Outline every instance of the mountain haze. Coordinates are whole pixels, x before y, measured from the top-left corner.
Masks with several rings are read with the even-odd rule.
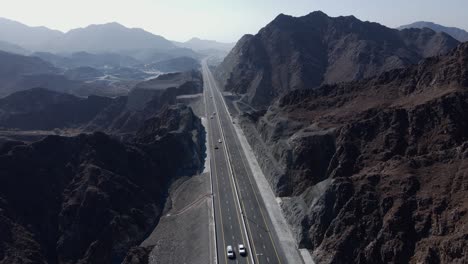
[[[454,27],[448,27],[431,22],[422,21],[418,21],[407,25],[404,25],[397,28],[401,30],[403,29],[414,28],[429,28],[437,32],[444,32],[450,35],[454,38],[462,42],[468,41],[468,33],[466,30]]]
[[[232,49],[234,47],[235,43],[225,43],[212,40],[206,40],[195,37],[185,42],[174,42],[174,44],[180,47],[188,48],[192,49],[196,51],[210,50],[211,49],[224,51],[228,51]]]
[[[48,28],[44,27],[31,27],[15,21],[3,18],[0,18],[0,40],[3,41],[18,45],[26,49],[34,51],[43,49],[47,44],[63,35],[61,31],[56,30],[52,30]]]
[[[68,53],[81,51],[94,52],[112,52],[145,49],[152,49],[165,50],[177,48],[172,42],[167,40],[163,37],[151,33],[139,28],[128,28],[120,24],[115,22],[104,24],[92,25],[82,28],[73,29],[65,33],[57,30],[52,30],[45,27],[31,27],[15,21],[9,20],[4,18],[0,18],[0,41],[4,41],[13,44],[18,45],[28,50],[35,51],[44,51],[58,53]]]
[[[0,51],[2,51],[10,53],[18,54],[22,55],[26,55],[30,53],[29,51],[15,44],[12,44],[4,41],[0,41]]]
[[[49,50],[57,52],[70,52],[77,51],[100,52],[114,52],[127,50],[150,49],[159,49],[163,50],[177,47],[171,42],[160,36],[148,32],[138,28],[127,28],[120,24],[114,22],[100,25],[91,25],[84,28],[74,29],[62,35],[50,44]]]

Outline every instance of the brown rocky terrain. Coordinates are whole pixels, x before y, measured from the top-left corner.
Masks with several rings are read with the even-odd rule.
[[[445,53],[457,46],[459,42],[445,33],[437,33],[429,29],[408,29],[400,31],[395,29],[391,29],[376,23],[363,22],[352,16],[344,17],[330,17],[319,11],[302,17],[293,17],[281,14],[255,35],[246,35],[237,44],[216,70],[217,77],[223,87],[228,91],[245,95],[244,100],[252,106],[260,107],[269,105],[275,98],[289,91],[296,89],[308,89],[316,87],[322,84],[330,84],[367,78],[392,69],[401,68],[417,62],[424,58]]]
[[[111,98],[91,95],[85,98],[41,88],[35,88],[14,93],[4,98],[0,98],[0,130],[13,131],[33,131],[37,130],[62,132],[69,130],[81,132],[90,132],[99,131],[114,134],[120,134],[135,133],[144,121],[160,111],[164,105],[175,105],[178,101],[177,97],[181,95],[188,95],[202,92],[202,76],[197,72],[192,72],[163,75],[153,80],[141,83],[126,96]]]
[[[203,159],[204,134],[200,119],[194,115],[190,108],[180,105],[164,106],[159,113],[143,123],[134,136],[127,139],[124,143],[100,132],[72,137],[50,136],[40,141],[29,144],[21,142],[8,142],[2,145],[0,151],[0,263],[120,263],[131,249],[126,259],[126,263],[139,263],[138,259],[145,260],[145,249],[137,247],[155,227],[159,220],[166,199],[169,184],[180,176],[189,176],[198,172],[202,167]]]
[[[274,103],[268,110],[244,114],[241,118],[243,128],[272,187],[282,199],[282,208],[300,245],[310,250],[317,263],[466,263],[468,255],[468,134],[468,43],[459,46],[447,55],[431,57],[414,66],[393,70],[372,78],[359,81],[322,86],[316,89],[303,89],[289,92]]]

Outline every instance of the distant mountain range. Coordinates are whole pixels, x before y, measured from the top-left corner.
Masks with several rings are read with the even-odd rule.
[[[43,50],[53,40],[60,38],[64,33],[57,30],[52,30],[48,28],[44,27],[31,27],[16,21],[11,20],[3,18],[0,18],[0,40],[8,42],[17,45],[21,46],[23,48],[34,51]]]
[[[401,29],[416,28],[429,28],[437,32],[444,32],[450,35],[454,38],[461,42],[465,42],[468,41],[468,32],[462,29],[454,27],[448,27],[431,22],[422,21],[418,21],[411,24],[405,25],[398,27],[398,29],[403,30]]]
[[[0,40],[15,44],[27,49],[34,51],[65,52],[75,52],[79,51],[96,52],[112,52],[128,50],[147,49],[158,49],[163,50],[177,48],[173,43],[158,35],[153,34],[138,28],[129,28],[117,23],[111,23],[99,25],[93,25],[83,28],[74,29],[64,33],[44,27],[30,27],[20,23],[2,18],[0,21]]]
[[[13,44],[8,42],[2,41],[0,41],[0,50],[3,51],[16,54],[26,55],[30,53],[31,52],[23,48],[18,45]]]
[[[131,56],[139,60],[146,62],[154,62],[154,58],[161,59],[170,59],[179,56],[187,56],[197,58],[201,55],[193,51],[202,51],[203,55],[210,54],[226,54],[236,43],[223,43],[211,40],[204,40],[197,38],[193,38],[186,42],[182,42],[170,41],[161,36],[156,35],[139,28],[128,28],[116,22],[92,25],[82,28],[73,29],[65,33],[44,27],[31,27],[16,21],[0,18],[0,50],[20,54],[28,54],[34,52],[65,53],[71,53],[84,51],[90,53],[118,53]]]
[[[174,44],[161,36],[153,34],[138,28],[127,28],[120,24],[116,23],[107,23],[109,24],[95,25],[91,25],[85,28],[74,29],[64,34],[53,43],[51,43],[51,49],[55,51],[65,52],[76,51],[101,52],[115,52],[128,50],[151,49],[159,49],[163,50],[177,48]]]
[[[458,45],[459,41],[444,33],[439,33],[429,29],[406,29],[401,31],[383,26],[377,23],[363,22],[353,16],[337,17],[330,17],[322,12],[318,11],[302,17],[294,17],[282,14],[277,17],[255,35],[245,35],[236,45],[216,70],[217,77],[226,90],[244,95],[245,101],[255,106],[268,106],[275,98],[288,91],[298,89],[311,89],[320,85],[361,79],[371,77],[392,69],[401,68],[411,64],[419,62],[423,58],[446,53]]]
[[[36,52],[31,55],[35,56],[53,64],[54,66],[67,69],[71,68],[88,66],[97,68],[112,67],[127,67],[136,65],[142,62],[137,60],[132,57],[115,53],[104,53],[94,54],[82,51],[64,55],[60,55],[46,52]]]
[[[174,41],[173,43],[178,46],[181,47],[188,48],[197,51],[215,50],[228,51],[232,49],[235,45],[235,43],[225,43],[219,42],[212,40],[205,40],[198,38],[195,37],[185,42],[178,42]]]
[[[200,68],[200,64],[198,60],[188,57],[179,57],[177,58],[171,59],[157,62],[145,65],[145,69],[149,70],[165,72],[182,72],[194,70]]]

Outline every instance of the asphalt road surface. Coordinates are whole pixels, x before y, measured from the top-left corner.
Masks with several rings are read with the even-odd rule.
[[[205,61],[202,64],[204,84],[204,97],[208,123],[208,134],[210,157],[215,210],[217,257],[218,263],[286,263],[276,235],[272,230],[272,225],[249,166],[232,123],[233,122],[225,104],[224,99]],[[228,259],[226,249],[229,244],[234,248],[235,259]],[[243,244],[247,249],[247,256],[240,256],[238,252],[238,244]]]

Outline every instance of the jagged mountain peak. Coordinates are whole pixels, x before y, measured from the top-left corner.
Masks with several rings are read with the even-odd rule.
[[[332,83],[356,80],[370,77],[392,69],[399,68],[418,62],[423,58],[445,53],[457,46],[459,42],[448,35],[424,30],[416,30],[409,32],[395,30],[373,22],[361,21],[353,16],[331,17],[319,11],[300,17],[295,17],[281,14],[259,31],[256,35],[243,37],[219,66],[216,73],[222,85],[228,90],[247,95],[243,99],[254,105],[261,106],[266,106],[283,93],[295,89],[310,89],[325,83]]]

